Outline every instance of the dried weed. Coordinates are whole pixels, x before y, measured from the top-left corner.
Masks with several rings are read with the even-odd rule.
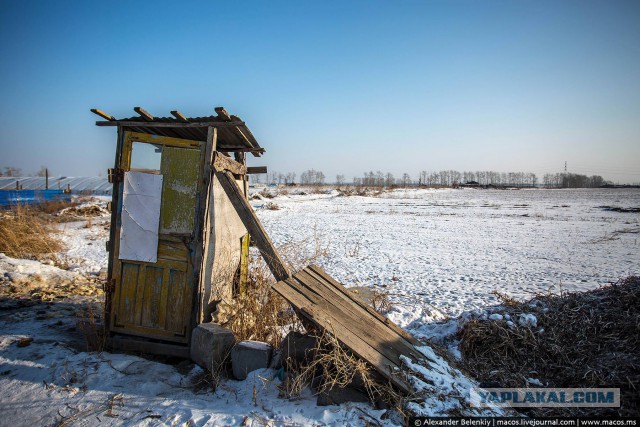
[[[38,256],[60,251],[63,245],[54,237],[57,231],[53,225],[50,216],[40,213],[33,208],[25,205],[16,205],[6,212],[2,212],[2,219],[0,222],[0,251],[11,257],[20,258],[33,258]]]
[[[549,387],[612,387],[621,389],[621,408],[581,408],[537,409],[532,415],[563,416],[587,415],[608,416],[640,416],[640,351],[640,277],[630,277],[616,283],[588,292],[541,295],[527,302],[518,302],[508,299],[507,311],[513,319],[521,313],[534,313],[539,324],[534,328],[515,325],[511,327],[507,326],[506,321],[474,320],[465,325],[459,334],[461,340],[460,347],[467,369],[482,381],[501,387],[527,387],[527,378],[536,378]]]

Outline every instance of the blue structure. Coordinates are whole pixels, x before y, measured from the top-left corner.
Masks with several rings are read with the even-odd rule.
[[[56,200],[71,201],[71,193],[66,193],[62,190],[0,190],[0,208],[8,208],[14,205],[23,204],[35,204],[50,201],[58,201]]]

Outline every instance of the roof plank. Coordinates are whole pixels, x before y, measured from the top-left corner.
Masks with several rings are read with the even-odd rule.
[[[206,142],[208,127],[216,127],[218,131],[218,142],[217,146],[220,151],[237,152],[251,152],[256,158],[266,151],[261,147],[244,122],[237,117],[229,115],[223,107],[217,107],[218,116],[190,117],[185,116],[177,110],[171,110],[172,117],[154,117],[139,106],[133,109],[141,115],[117,120],[108,114],[99,115],[108,120],[95,122],[97,126],[117,126],[129,131],[134,131],[154,135],[159,135],[201,142]]]
[[[188,121],[186,117],[178,111],[177,110],[173,110],[169,112],[179,120],[186,123]]]
[[[161,122],[157,120],[152,122],[138,121],[128,119],[126,120],[104,121],[97,121],[96,126],[127,126],[150,127],[194,127],[196,128],[201,127],[206,128],[210,126],[221,127],[246,126],[244,122],[221,122],[217,121],[189,122],[186,123],[182,122]]]
[[[217,114],[219,118],[221,118],[226,121],[232,121],[232,119],[231,117],[224,107],[215,107],[214,109]]]
[[[140,115],[141,117],[147,121],[153,121],[154,119],[154,117],[141,107],[134,107],[134,111]]]
[[[116,120],[115,117],[112,116],[106,113],[101,110],[97,109],[91,109],[90,111],[99,116],[109,121],[112,121]]]

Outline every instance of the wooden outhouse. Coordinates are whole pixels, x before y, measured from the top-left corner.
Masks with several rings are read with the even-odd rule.
[[[117,142],[114,168],[108,171],[113,186],[111,227],[108,245],[109,258],[105,321],[110,345],[114,348],[188,357],[191,333],[198,324],[209,321],[214,301],[231,297],[235,287],[240,286],[247,276],[249,238],[246,229],[213,170],[232,174],[241,195],[247,196],[247,172],[265,172],[265,168],[246,168],[246,153],[259,156],[264,152],[242,120],[226,112],[224,108],[215,108],[216,116],[188,118],[177,111],[171,111],[172,117],[155,117],[136,106],[137,117],[117,119],[99,110],[91,110],[106,120],[95,122],[99,126],[117,126]]]

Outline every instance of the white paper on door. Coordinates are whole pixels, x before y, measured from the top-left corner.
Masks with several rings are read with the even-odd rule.
[[[158,234],[162,193],[163,176],[159,174],[153,174],[138,172],[124,172],[124,182],[119,249],[119,259],[154,263],[157,262]]]

